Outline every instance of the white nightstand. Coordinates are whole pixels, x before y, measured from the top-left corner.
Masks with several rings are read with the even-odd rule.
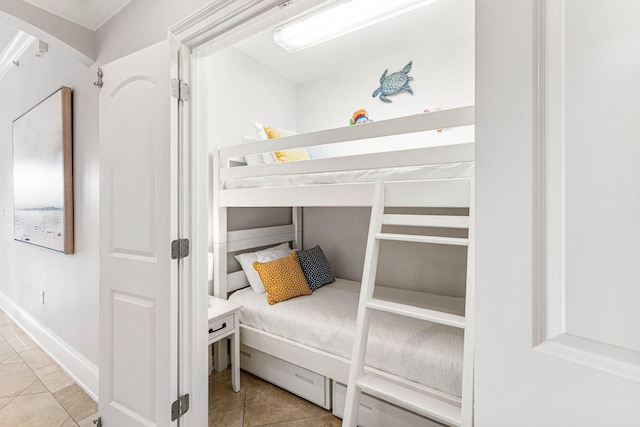
[[[240,369],[239,346],[239,324],[238,313],[242,306],[233,302],[216,297],[209,296],[208,319],[208,344],[210,345],[224,338],[229,338],[231,342],[231,355],[232,385],[234,392],[240,391]],[[210,351],[208,356],[211,357]]]

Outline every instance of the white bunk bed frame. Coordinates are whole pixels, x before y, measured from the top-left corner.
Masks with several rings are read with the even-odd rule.
[[[224,189],[225,179],[274,175],[431,165],[474,161],[474,143],[469,143],[276,164],[232,167],[231,158],[243,155],[371,138],[474,125],[474,106],[465,107],[353,126],[285,137],[272,140],[215,149],[213,161],[213,241],[214,263],[213,286],[215,296],[226,299],[230,292],[249,286],[243,270],[227,273],[227,257],[229,252],[238,252],[285,242],[293,242],[295,248],[302,248],[302,206],[373,206],[376,182],[364,182],[323,185],[303,186],[235,189]],[[340,407],[337,414],[341,416],[343,407],[336,399],[337,392],[342,400],[348,380],[350,364],[349,360],[246,325],[240,324],[241,366],[265,363],[270,364],[269,371],[277,377],[267,379],[327,409]],[[292,223],[288,225],[233,231],[227,231],[227,209],[233,207],[292,207]],[[391,375],[366,366],[366,371],[404,385],[448,406],[470,407],[469,402],[473,402],[472,381],[463,386],[462,399]],[[391,417],[395,425],[410,425],[415,422],[416,415],[363,396],[361,404],[381,412],[372,417],[384,423],[384,416]],[[214,360],[216,371],[227,367],[226,353],[218,351]],[[472,378],[473,360],[464,360],[464,376]],[[466,316],[467,331],[473,331],[474,316]],[[460,425],[460,422],[439,420],[451,425]],[[421,418],[421,425],[429,425]],[[300,385],[291,384],[297,380]]]

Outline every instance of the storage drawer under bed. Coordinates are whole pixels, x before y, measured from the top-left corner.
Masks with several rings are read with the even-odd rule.
[[[360,400],[360,406],[358,418],[358,425],[365,427],[384,427],[393,425],[395,427],[412,427],[416,426],[433,427],[443,427],[443,425],[406,410],[363,393]],[[333,407],[332,411],[335,416],[343,419],[345,406],[346,392],[346,386],[340,383],[333,381]]]
[[[326,409],[331,409],[331,396],[330,379],[318,374],[247,346],[241,344],[240,351],[240,367],[246,371],[264,379],[307,400]]]

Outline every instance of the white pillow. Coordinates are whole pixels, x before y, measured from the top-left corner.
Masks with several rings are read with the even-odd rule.
[[[250,122],[253,126],[256,133],[256,136],[258,140],[267,140],[269,139],[267,134],[266,133],[262,124],[255,122]]]
[[[256,252],[257,257],[257,261],[263,263],[273,261],[281,258],[286,257],[293,251],[287,248],[288,249],[273,249],[263,250]]]
[[[266,291],[257,271],[253,267],[254,262],[258,261],[257,253],[261,252],[265,253],[279,251],[286,251],[285,257],[290,251],[289,244],[285,242],[277,246],[259,251],[239,254],[234,257],[240,264],[246,276],[253,291],[257,293],[265,293]],[[277,257],[276,259],[281,257]]]

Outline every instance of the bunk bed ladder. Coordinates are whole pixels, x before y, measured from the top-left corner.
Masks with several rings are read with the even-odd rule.
[[[422,415],[446,425],[469,427],[473,426],[473,388],[474,304],[475,297],[474,286],[473,217],[473,184],[471,180],[465,180],[468,184],[468,198],[469,216],[385,214],[385,184],[381,182],[376,183],[372,208],[356,324],[356,329],[348,381],[343,427],[356,427],[361,393],[365,392],[379,399]],[[458,400],[443,398],[442,394],[426,392],[418,387],[414,387],[366,372],[364,368],[371,310],[378,310],[429,321],[464,329],[464,340],[462,386],[462,400]],[[465,316],[461,316],[373,298],[375,285],[379,249],[381,240],[390,240],[467,246],[467,263]],[[467,238],[382,233],[382,225],[400,225],[418,227],[436,227],[468,229]]]

